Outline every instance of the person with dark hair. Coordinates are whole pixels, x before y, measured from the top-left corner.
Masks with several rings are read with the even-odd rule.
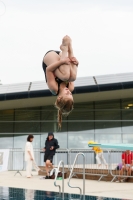
[[[56,151],[56,149],[60,148],[59,147],[57,139],[54,138],[54,134],[51,132],[49,132],[45,142],[45,146],[43,150],[45,152],[44,159],[46,171],[47,175],[46,175],[45,179],[49,179],[49,172],[53,167],[53,156],[55,155]]]
[[[33,166],[36,170],[36,171],[40,171],[40,169],[37,165],[34,159],[34,153],[32,144],[34,137],[33,135],[28,135],[27,140],[25,147],[25,154],[26,168],[26,174],[27,178],[31,178],[32,164]]]
[[[74,103],[72,92],[74,89],[74,81],[76,80],[77,74],[78,61],[74,56],[72,45],[72,41],[70,37],[66,35],[62,40],[62,43],[60,47],[61,51],[57,51],[51,50],[47,52],[44,56],[42,65],[45,75],[46,82],[48,86],[48,87],[52,94],[57,96],[57,98],[55,102],[55,107],[57,108],[58,112],[58,127],[61,128],[62,120],[62,116],[63,116],[67,117],[73,109]]]

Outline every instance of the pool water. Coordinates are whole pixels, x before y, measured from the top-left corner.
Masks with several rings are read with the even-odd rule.
[[[0,200],[61,200],[63,199],[59,193],[55,192],[43,191],[27,189],[10,188],[6,187],[0,187]],[[125,199],[111,198],[100,197],[92,196],[87,196],[86,194],[85,199],[86,200],[123,200]],[[78,200],[83,198],[79,196],[81,195],[75,194],[71,194],[65,193],[64,196],[64,200]],[[44,188],[45,190],[45,185]]]

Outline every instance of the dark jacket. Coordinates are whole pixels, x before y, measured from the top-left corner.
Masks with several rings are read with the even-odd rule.
[[[54,139],[50,140],[47,138],[46,140],[44,150],[45,148],[45,154],[48,154],[55,155],[56,149],[60,148],[59,147],[57,139],[53,138]],[[49,149],[53,146],[55,148],[52,150]]]

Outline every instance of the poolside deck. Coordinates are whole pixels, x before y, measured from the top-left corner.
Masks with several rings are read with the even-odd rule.
[[[50,191],[54,191],[58,192],[58,188],[54,186],[54,184],[53,180],[50,180],[40,179],[40,175],[39,177],[36,172],[33,172],[33,178],[29,179],[26,178],[25,173],[26,175],[25,171],[22,171],[22,176],[21,176],[18,174],[15,176],[14,177],[15,171],[9,171],[7,172],[1,172],[0,175],[0,186],[10,187],[21,188],[32,189]],[[94,180],[86,180],[85,185],[85,193],[88,195],[90,195],[116,198],[129,199],[133,200],[133,184],[131,183],[114,183],[102,181],[99,182]],[[79,192],[79,190],[77,189],[73,189],[68,187],[67,183],[68,179],[65,179],[65,192],[78,194]],[[73,178],[71,181],[71,185],[76,186],[78,186],[82,188],[83,183],[82,179],[77,179]],[[57,180],[59,181],[57,183],[61,184],[61,180]]]

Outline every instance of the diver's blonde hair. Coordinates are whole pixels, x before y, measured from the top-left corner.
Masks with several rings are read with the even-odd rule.
[[[59,130],[61,128],[62,120],[62,116],[63,116],[67,117],[73,109],[73,104],[74,104],[73,100],[61,97],[57,97],[55,104],[55,106],[58,110],[58,126]]]

